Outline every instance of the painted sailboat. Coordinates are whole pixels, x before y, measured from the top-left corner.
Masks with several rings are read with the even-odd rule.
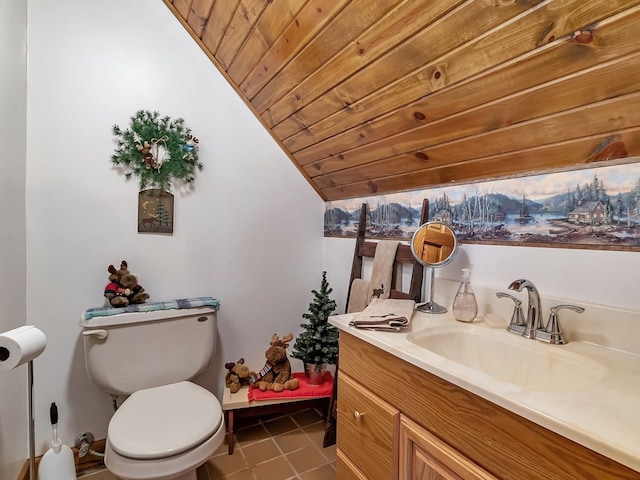
[[[529,213],[529,211],[526,202],[526,198],[523,194],[519,215],[516,217],[516,221],[520,222],[522,224],[527,223],[533,220],[533,218]]]

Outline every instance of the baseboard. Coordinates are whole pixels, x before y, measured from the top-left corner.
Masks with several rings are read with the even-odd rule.
[[[90,452],[80,459],[78,456],[78,451],[74,446],[72,449],[74,456],[76,476],[80,476],[90,471],[104,467],[103,457],[92,455]],[[30,461],[27,459],[16,480],[30,480]],[[106,440],[104,439],[93,441],[91,449],[97,452],[103,453],[105,449]],[[42,456],[35,457],[35,465],[36,473]],[[38,478],[35,474],[33,478]]]

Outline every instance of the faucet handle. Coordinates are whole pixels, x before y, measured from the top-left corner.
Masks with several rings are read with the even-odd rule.
[[[499,298],[509,298],[514,301],[514,308],[510,322],[507,328],[508,331],[521,334],[523,333],[526,322],[523,314],[521,305],[522,303],[519,299],[509,294],[502,292],[496,292],[496,296]]]
[[[562,309],[569,309],[581,314],[585,309],[582,307],[574,305],[563,304],[561,305],[556,305],[550,308],[551,311],[549,320],[544,330],[537,332],[543,335],[539,335],[539,339],[549,343],[562,345],[568,343],[564,335],[560,326],[558,312]]]

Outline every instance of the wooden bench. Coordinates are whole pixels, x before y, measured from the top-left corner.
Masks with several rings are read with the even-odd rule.
[[[233,454],[234,448],[234,419],[254,417],[278,413],[286,413],[314,407],[320,409],[326,422],[331,394],[316,397],[282,398],[263,400],[248,400],[248,386],[243,386],[237,393],[231,393],[229,388],[225,388],[222,405],[226,428],[226,435],[228,446],[228,455]]]

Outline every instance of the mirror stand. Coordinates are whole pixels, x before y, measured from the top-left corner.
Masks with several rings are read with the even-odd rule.
[[[447,308],[444,307],[438,304],[433,300],[434,290],[434,275],[435,269],[426,265],[424,267],[424,274],[423,278],[426,279],[428,271],[430,271],[429,282],[429,288],[426,287],[426,283],[423,279],[423,300],[425,303],[416,307],[416,310],[424,313],[439,314],[447,313]]]

